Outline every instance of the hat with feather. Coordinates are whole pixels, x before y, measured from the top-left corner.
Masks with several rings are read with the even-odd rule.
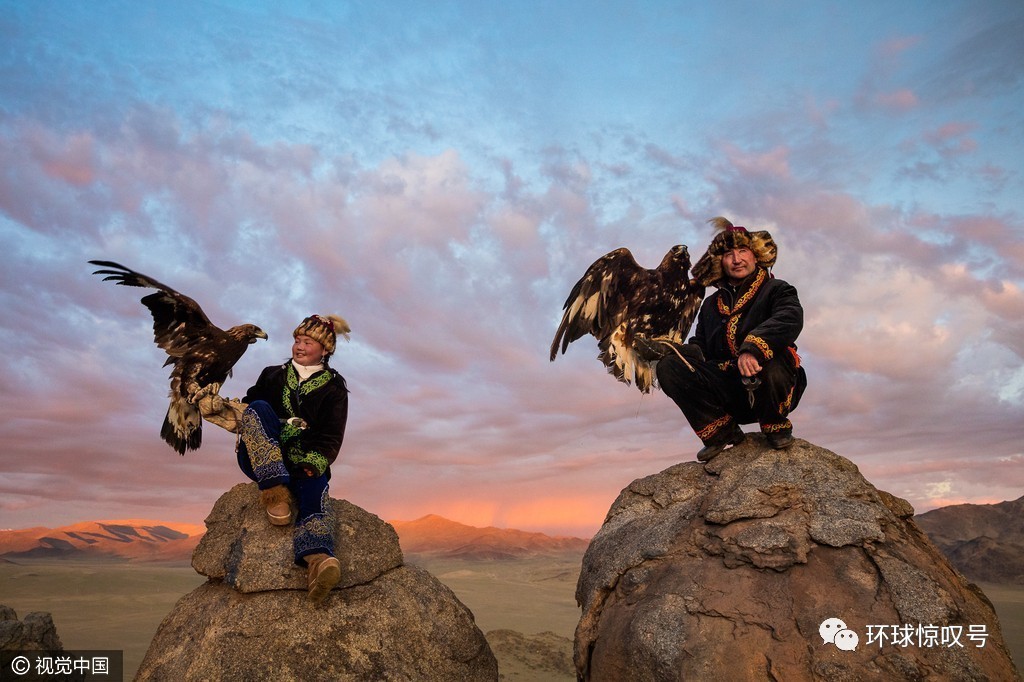
[[[705,253],[690,270],[693,278],[703,286],[710,286],[720,281],[724,276],[721,264],[722,255],[731,250],[738,248],[747,248],[752,251],[759,266],[769,269],[775,264],[777,257],[777,247],[770,233],[766,231],[748,231],[744,226],[735,226],[726,218],[719,216],[707,221],[718,231]]]
[[[323,345],[327,354],[333,354],[336,347],[337,336],[341,335],[348,341],[351,329],[344,319],[336,315],[314,315],[307,317],[299,324],[293,332],[293,338],[302,335],[308,336]]]

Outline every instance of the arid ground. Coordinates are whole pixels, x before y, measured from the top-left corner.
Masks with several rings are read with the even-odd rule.
[[[0,602],[14,608],[20,617],[31,611],[50,611],[66,649],[123,649],[127,679],[132,678],[160,622],[179,598],[205,581],[187,565],[130,564],[109,562],[21,561],[17,564],[0,562]],[[409,562],[423,566],[450,587],[473,612],[479,626],[487,635],[498,661],[502,680],[531,681],[575,680],[571,665],[572,639],[579,613],[573,596],[579,567],[578,554],[555,558],[490,561],[454,559],[418,559],[410,556]],[[984,584],[983,589],[995,605],[1018,668],[1024,669],[1024,588]]]

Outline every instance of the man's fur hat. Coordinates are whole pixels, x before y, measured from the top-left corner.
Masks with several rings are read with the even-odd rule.
[[[724,253],[736,248],[746,247],[752,251],[759,266],[770,269],[777,260],[777,247],[770,233],[766,231],[748,231],[745,227],[735,226],[726,218],[719,216],[708,221],[718,231],[705,253],[691,269],[692,277],[703,286],[710,286],[719,282],[724,276],[721,264],[721,258]]]
[[[327,354],[334,354],[337,338],[340,333],[348,341],[351,329],[344,319],[336,315],[318,315],[314,314],[304,319],[293,332],[293,338],[304,334],[322,344]]]

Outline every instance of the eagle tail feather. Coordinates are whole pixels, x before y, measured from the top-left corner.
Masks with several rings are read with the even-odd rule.
[[[182,400],[172,400],[164,419],[160,434],[163,440],[182,456],[189,450],[197,450],[201,447],[202,435],[202,422],[201,415],[195,407]]]

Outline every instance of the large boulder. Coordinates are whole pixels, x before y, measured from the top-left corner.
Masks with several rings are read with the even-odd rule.
[[[293,563],[290,528],[270,526],[259,503],[255,483],[240,484],[220,498],[206,521],[208,530],[193,556],[193,567],[210,580],[180,600],[160,626],[137,673],[136,680],[272,679],[277,680],[497,680],[497,661],[469,611],[446,586],[421,569],[405,565],[394,528],[377,517],[345,501],[331,500],[337,555],[342,565],[342,581],[321,605],[313,605],[306,597],[306,569]]]
[[[50,612],[31,612],[25,615],[24,620],[19,620],[14,609],[5,605],[0,605],[0,651],[34,651],[61,652],[63,648]]]
[[[633,482],[620,493],[585,555],[577,589],[582,615],[575,634],[574,659],[580,680],[783,679],[846,680],[940,679],[947,680],[1009,680],[1018,678],[990,602],[958,573],[914,523],[911,504],[871,486],[848,459],[801,440],[783,452],[768,448],[762,436],[756,434],[707,463],[686,462]]]

